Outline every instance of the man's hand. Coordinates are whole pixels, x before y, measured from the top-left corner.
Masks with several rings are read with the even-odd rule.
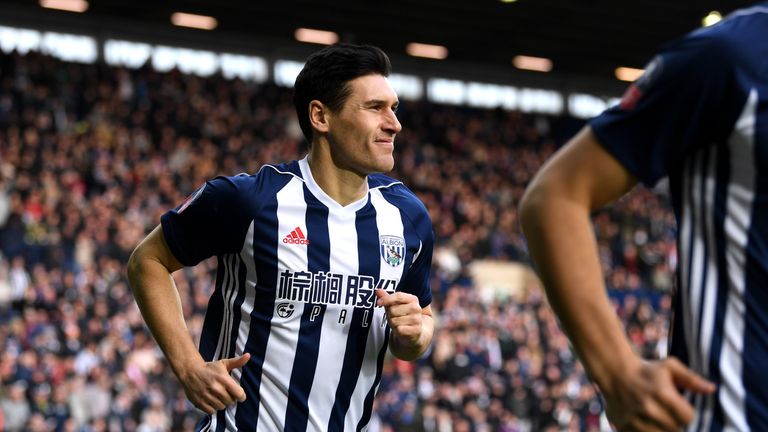
[[[232,404],[245,401],[246,395],[244,390],[230,375],[231,370],[243,367],[249,360],[251,355],[246,353],[238,357],[197,364],[188,371],[180,375],[179,378],[184,387],[187,397],[195,406],[208,414],[212,414],[218,410],[221,410]]]
[[[385,308],[388,322],[390,327],[398,339],[405,344],[416,344],[422,332],[422,309],[416,296],[402,292],[396,292],[390,295],[383,289],[376,289],[377,305]]]
[[[434,329],[431,307],[429,305],[423,308],[420,306],[419,299],[414,295],[402,292],[397,292],[390,294],[381,289],[376,289],[377,305],[385,308],[388,323],[392,331],[390,342],[390,351],[399,359],[410,361],[417,359],[425,352],[431,342]]]
[[[694,419],[694,409],[678,389],[689,390],[695,393],[712,393],[715,389],[714,384],[708,381],[688,368],[675,358],[671,357],[660,361],[639,361],[629,366],[624,374],[616,379],[610,389],[602,389],[606,404],[606,415],[618,431],[679,431]]]

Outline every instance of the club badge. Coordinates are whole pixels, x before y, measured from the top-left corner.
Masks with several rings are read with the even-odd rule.
[[[405,240],[401,237],[386,235],[382,235],[380,238],[380,252],[381,256],[386,263],[391,266],[394,267],[401,265],[404,259],[405,249]]]

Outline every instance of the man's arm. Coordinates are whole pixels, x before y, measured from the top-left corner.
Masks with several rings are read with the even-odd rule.
[[[418,298],[411,294],[400,292],[389,294],[381,289],[376,289],[377,305],[385,308],[389,325],[392,330],[390,341],[390,350],[393,355],[401,360],[412,361],[418,359],[428,348],[432,340],[434,329],[433,313],[430,304],[423,308],[419,304]]]
[[[196,406],[207,413],[212,413],[236,402],[245,400],[245,391],[228,375],[232,369],[241,367],[250,359],[248,354],[232,359],[225,359],[214,362],[205,362],[196,347],[188,331],[184,318],[179,295],[170,273],[184,267],[174,256],[165,241],[161,227],[158,226],[139,244],[130,257],[127,268],[129,281],[139,308],[146,323],[180,381],[183,385],[188,398]]]
[[[589,374],[605,397],[609,419],[621,430],[678,430],[693,419],[693,408],[679,392],[678,387],[698,392],[712,392],[713,386],[673,358],[658,362],[644,362],[632,349],[625,335],[624,330],[610,303],[605,288],[590,218],[591,212],[618,198],[631,189],[638,181],[599,144],[588,126],[576,136],[543,167],[528,187],[520,206],[521,221],[533,260],[546,289],[549,300]]]

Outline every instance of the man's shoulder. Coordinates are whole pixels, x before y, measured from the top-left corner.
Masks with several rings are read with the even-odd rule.
[[[703,27],[693,31],[679,41],[684,44],[692,42],[707,56],[708,62],[713,57],[721,59],[717,63],[729,63],[722,61],[721,55],[732,57],[751,53],[755,50],[764,50],[766,44],[762,43],[768,35],[768,8],[764,5],[758,5],[753,7],[737,10],[715,25],[708,27]]]
[[[242,183],[257,183],[267,181],[287,181],[293,178],[297,178],[302,179],[301,171],[299,167],[298,161],[290,161],[292,162],[273,164],[270,163],[262,165],[260,169],[255,173],[250,174],[246,173],[241,173],[233,176],[227,177],[230,181]]]
[[[401,185],[405,187],[401,181],[380,173],[377,173],[368,175],[368,184],[370,189],[377,189],[395,187],[393,186]]]
[[[302,179],[301,171],[298,160],[294,160],[286,163],[270,164],[264,164],[254,176],[275,177],[295,177]]]
[[[235,175],[223,176],[218,176],[208,182],[213,191],[217,192],[230,191],[236,194],[244,194],[248,195],[261,192],[272,193],[281,188],[294,178],[301,178],[300,170],[298,168],[298,163],[295,161],[290,163],[280,164],[265,164],[255,173],[240,173]]]
[[[428,211],[422,201],[401,181],[382,174],[373,174],[368,176],[369,189],[373,190],[377,190],[389,201],[412,216],[417,214],[422,215],[428,215]]]

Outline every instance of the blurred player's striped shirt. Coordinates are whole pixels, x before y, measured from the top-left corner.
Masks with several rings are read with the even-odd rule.
[[[768,60],[768,4],[763,4],[736,12],[715,26],[699,30],[669,45],[649,64],[643,77],[630,87],[620,105],[593,120],[591,125],[600,142],[631,172],[648,185],[653,185],[663,176],[669,175],[671,192],[678,222],[679,273],[670,353],[718,385],[714,395],[688,395],[697,410],[697,417],[688,429],[697,431],[744,430],[768,431]]]
[[[382,308],[375,308],[375,288],[416,294],[423,308],[431,302],[428,278],[434,240],[431,225],[425,206],[401,183],[383,175],[368,176],[369,192],[363,199],[343,207],[330,198],[314,183],[306,159],[283,165],[265,165],[257,174],[216,178],[205,185],[180,206],[162,216],[163,232],[172,252],[183,265],[194,265],[209,256],[217,255],[219,264],[215,289],[208,306],[199,349],[206,360],[234,357],[246,352],[252,356],[246,367],[231,373],[247,392],[247,400],[204,418],[197,427],[204,431],[240,430],[245,431],[365,431],[371,416],[374,395],[378,386],[389,333]]]

